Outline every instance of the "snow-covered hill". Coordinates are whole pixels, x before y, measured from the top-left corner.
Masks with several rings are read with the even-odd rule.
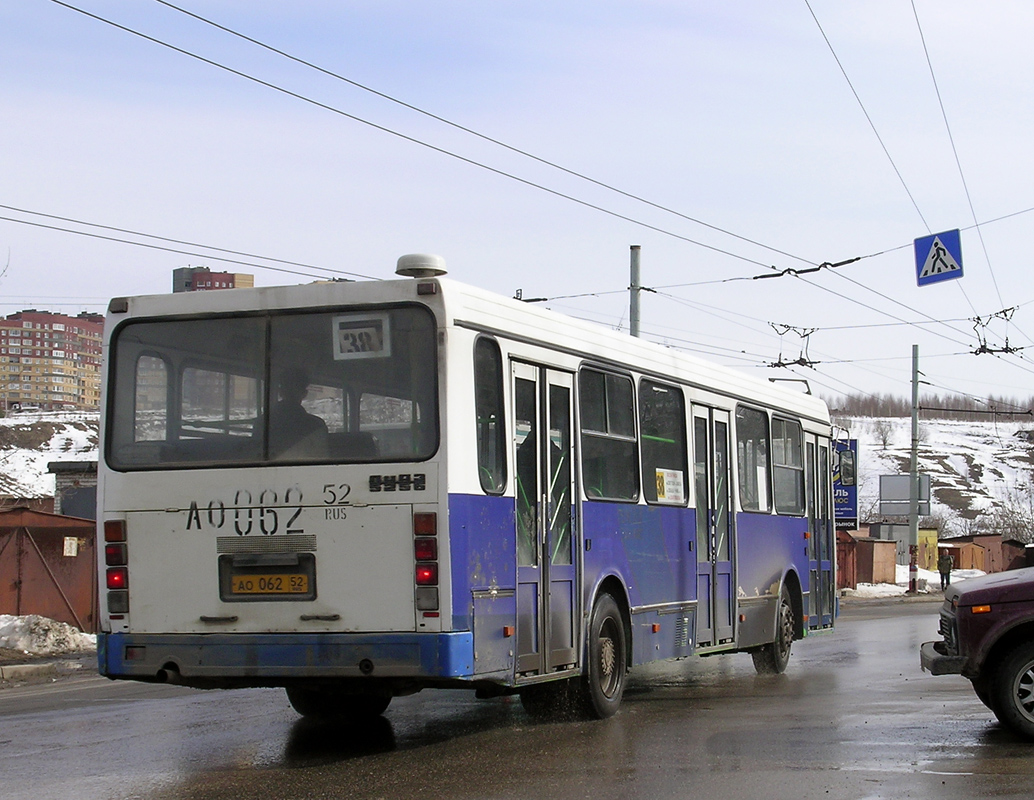
[[[59,461],[89,461],[97,459],[98,445],[98,417],[96,413],[55,412],[16,414],[0,419],[0,496],[27,498],[53,496],[55,489],[55,476],[48,472],[48,463]]]
[[[974,520],[1015,504],[1018,499],[1029,502],[1034,466],[1034,423],[964,422],[934,420],[920,422],[918,457],[920,471],[930,474],[933,495],[931,513],[947,523],[949,535],[969,532]],[[879,492],[879,475],[908,473],[911,442],[911,420],[906,418],[847,418],[838,421],[849,428],[849,437],[859,439],[859,512],[863,517],[867,510],[875,511]]]

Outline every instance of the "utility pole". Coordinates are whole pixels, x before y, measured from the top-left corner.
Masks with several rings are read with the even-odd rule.
[[[630,245],[630,335],[634,337],[640,337],[640,255],[641,245]]]
[[[909,503],[909,594],[915,594],[918,589],[918,568],[917,564],[918,552],[919,496],[918,451],[919,434],[918,429],[919,391],[919,345],[912,345],[912,391],[911,424],[910,480]]]

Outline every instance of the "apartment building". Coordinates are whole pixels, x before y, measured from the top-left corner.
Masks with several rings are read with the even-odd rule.
[[[0,318],[0,409],[15,410],[35,407],[44,410],[81,409],[99,409],[100,399],[101,343],[104,319],[102,315],[85,312],[75,316],[29,309]]]
[[[238,288],[254,288],[254,276],[249,274],[222,272],[213,272],[209,267],[200,266],[178,268],[173,270],[173,293],[192,291],[203,291]]]

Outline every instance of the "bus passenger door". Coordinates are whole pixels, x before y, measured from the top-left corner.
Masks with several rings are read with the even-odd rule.
[[[694,407],[694,444],[697,548],[698,567],[697,576],[697,642],[700,647],[712,646],[733,640],[735,616],[735,550],[733,520],[730,505],[729,413],[725,411]]]
[[[807,501],[809,534],[808,556],[809,560],[809,619],[808,624],[810,628],[830,627],[833,621],[835,597],[834,563],[835,559],[834,526],[830,493],[831,487],[830,449],[827,442],[818,440],[814,435],[806,434],[806,446]]]
[[[828,627],[833,624],[835,598],[835,528],[831,490],[832,469],[829,443],[823,440],[818,442],[817,485],[818,492],[817,503],[818,515],[816,532],[818,543],[819,598],[817,607],[820,619],[815,622],[817,626]]]
[[[576,626],[578,596],[576,574],[575,517],[573,499],[573,375],[526,364],[512,363],[515,463],[515,494],[517,565],[517,674],[528,676],[572,667],[577,663]]]

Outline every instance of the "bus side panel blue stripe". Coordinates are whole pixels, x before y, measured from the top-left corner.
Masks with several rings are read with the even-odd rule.
[[[808,541],[804,535],[807,530],[807,520],[803,518],[741,512],[737,516],[738,562],[739,586],[747,597],[777,593],[780,581],[788,570],[793,569],[800,579],[803,591],[808,592],[809,579],[807,549]]]
[[[452,567],[452,630],[473,630],[473,607],[472,590],[493,587],[511,590],[516,589],[516,542],[513,497],[453,494],[449,496],[449,549]]]
[[[471,677],[473,670],[473,635],[467,632],[437,634],[391,633],[365,634],[175,634],[140,635],[119,633],[98,635],[98,664],[100,674],[116,676],[152,674],[169,653],[186,675],[215,670],[238,676],[288,677],[320,669],[354,669],[362,659],[371,659],[379,673],[389,677],[398,674],[416,677],[451,678]],[[145,647],[150,665],[124,659],[127,646]]]
[[[583,504],[584,536],[591,543],[585,554],[585,567],[587,588],[595,584],[597,575],[616,574],[628,588],[630,605],[635,606],[696,600],[696,566],[695,517],[692,509],[602,502],[587,502]]]

